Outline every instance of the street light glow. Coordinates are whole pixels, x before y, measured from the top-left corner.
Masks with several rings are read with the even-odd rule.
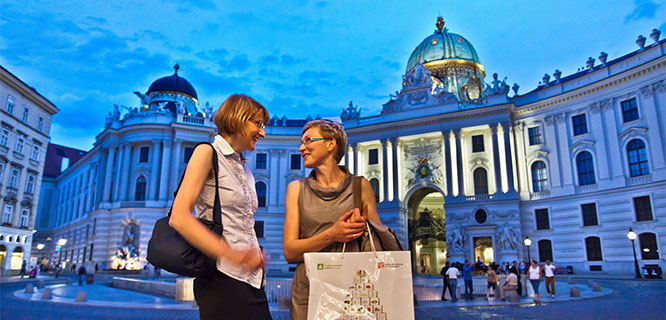
[[[62,239],[62,238],[58,240],[57,245],[63,246],[67,243],[67,239]]]
[[[526,236],[525,241],[524,239],[524,244],[529,247],[531,245],[532,241]]]
[[[632,241],[634,241],[635,240],[637,236],[635,232],[634,232],[631,227],[629,231],[627,234],[628,239]]]
[[[37,244],[37,246],[36,246],[38,250],[42,250],[43,249],[45,245],[40,243],[41,244]]]

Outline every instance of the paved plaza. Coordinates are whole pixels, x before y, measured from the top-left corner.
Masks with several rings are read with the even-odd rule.
[[[661,280],[618,280],[609,278],[594,278],[594,280],[602,285],[604,291],[593,297],[587,287],[589,278],[575,278],[575,285],[581,288],[581,293],[584,299],[568,299],[568,292],[559,292],[556,299],[544,298],[538,305],[528,298],[523,298],[519,304],[509,304],[477,298],[472,302],[462,300],[458,303],[434,301],[420,302],[415,309],[416,319],[569,319],[574,317],[578,320],[585,319],[664,319],[666,312],[666,282]],[[36,284],[35,280],[6,278],[0,286],[2,298],[0,306],[0,319],[198,319],[198,312],[191,302],[177,302],[172,300],[108,287],[103,284],[86,285],[80,287],[74,283],[66,286],[63,277],[57,280],[46,276],[43,281],[53,290],[54,299],[48,302],[38,299],[38,293],[33,296],[23,294],[23,290],[28,283]],[[288,311],[279,309],[279,305],[270,305],[274,319],[288,319]],[[88,303],[75,303],[74,298],[79,289],[86,290]],[[566,287],[566,278],[561,278],[558,282],[558,290]]]

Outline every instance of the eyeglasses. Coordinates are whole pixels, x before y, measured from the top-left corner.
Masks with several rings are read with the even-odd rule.
[[[265,129],[265,123],[261,120],[249,120],[249,121],[254,123],[257,127],[261,129]]]
[[[308,146],[313,142],[323,140],[327,140],[330,138],[318,137],[310,137],[300,140],[300,143],[303,145]]]

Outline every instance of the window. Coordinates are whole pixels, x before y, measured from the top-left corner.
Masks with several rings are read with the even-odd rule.
[[[188,163],[192,155],[194,149],[191,147],[186,147],[184,150],[184,156],[183,161],[184,163]]]
[[[547,187],[546,166],[543,161],[537,161],[532,164],[531,168],[533,187],[533,192],[541,192],[545,191]]]
[[[255,157],[255,168],[258,169],[267,169],[267,154],[265,153],[257,153]]]
[[[487,214],[484,210],[480,209],[475,212],[475,219],[477,223],[482,224],[487,221]]]
[[[536,222],[537,230],[545,230],[550,229],[548,211],[548,209],[537,209],[536,211],[535,209]]]
[[[35,144],[32,149],[31,155],[31,159],[36,160],[40,159],[39,158],[39,154],[40,148],[39,146]]]
[[[368,164],[371,165],[378,164],[378,149],[376,148],[369,150]]]
[[[23,154],[23,150],[25,142],[25,136],[20,134],[17,137],[17,138],[14,151],[18,153]]]
[[[293,170],[300,170],[301,168],[301,155],[299,154],[291,154],[290,159],[290,169]]]
[[[43,117],[40,116],[38,119],[37,129],[40,131],[44,130],[43,129],[44,120]]]
[[[373,193],[375,198],[375,202],[379,202],[379,181],[377,178],[373,178],[368,182],[370,182]]]
[[[634,139],[629,142],[627,146],[627,153],[630,171],[630,176],[633,177],[645,175],[649,174],[648,162],[647,158],[646,149],[645,145],[643,141],[639,139]]]
[[[574,136],[580,135],[584,134],[588,132],[585,114],[581,114],[572,117],[572,121]]]
[[[27,178],[25,188],[25,192],[28,193],[33,194],[34,192],[34,188],[36,180],[36,176],[33,174],[29,173],[27,176]]]
[[[5,163],[0,162],[0,184],[2,183],[4,174]]]
[[[90,248],[89,261],[92,261],[93,255],[94,243],[91,243],[90,246]]]
[[[20,170],[16,168],[12,168],[9,182],[9,187],[12,188],[17,189],[18,187],[18,183],[20,174]]]
[[[650,200],[649,196],[643,196],[641,197],[633,198],[635,211],[636,215],[636,221],[648,221],[653,220]]]
[[[147,180],[144,175],[137,177],[135,192],[135,201],[145,201],[146,199],[146,190]]]
[[[535,127],[528,128],[529,140],[529,145],[536,145],[541,144],[543,143],[542,139],[541,126],[537,126]]]
[[[639,117],[637,105],[636,98],[632,98],[632,99],[624,101],[621,102],[622,110],[623,122],[626,123],[635,120],[639,119]]]
[[[264,221],[256,220],[254,226],[255,233],[258,239],[259,238],[264,238]]]
[[[641,258],[644,260],[659,260],[659,254],[657,244],[656,237],[654,233],[644,233],[639,235],[639,241],[641,252]]]
[[[19,223],[19,227],[23,228],[23,227],[27,228],[28,226],[28,222],[29,218],[30,210],[25,208],[21,210],[21,214]]]
[[[8,95],[6,107],[6,111],[10,114],[14,113],[13,112],[14,107],[15,103],[15,98],[10,95]]]
[[[596,208],[596,204],[594,203],[590,203],[588,204],[584,204],[581,206],[583,218],[583,226],[593,226],[598,225],[598,222]]]
[[[600,239],[601,238],[597,237],[592,236],[594,237],[589,237],[585,239],[586,248],[587,254],[587,260],[590,261],[602,261],[603,259],[602,255]]]
[[[2,130],[0,137],[0,145],[2,145],[6,147],[8,146],[9,135],[10,133],[9,129],[7,127],[3,127]]]
[[[539,240],[538,243],[539,260],[540,262],[544,262],[547,260],[553,261],[552,250],[552,245],[550,240]]]
[[[22,120],[23,122],[27,122],[28,121],[29,113],[29,108],[26,106],[23,107]]]
[[[472,152],[483,152],[484,150],[484,140],[483,135],[474,135],[476,136],[472,136]]]
[[[150,147],[141,147],[140,150],[139,162],[141,163],[145,163],[148,162],[149,152]]]
[[[585,151],[578,154],[576,158],[577,169],[578,173],[578,181],[580,186],[588,185],[596,183],[595,178],[594,171],[594,167],[592,157],[590,153]]]
[[[487,171],[483,168],[478,168],[473,172],[474,182],[474,189],[475,195],[489,194],[488,193]]]
[[[258,207],[266,207],[267,186],[264,182],[258,181],[260,182],[256,182],[255,187],[258,200]]]
[[[11,204],[5,204],[4,207],[2,219],[2,223],[5,224],[11,224],[12,216],[14,208],[15,207]]]

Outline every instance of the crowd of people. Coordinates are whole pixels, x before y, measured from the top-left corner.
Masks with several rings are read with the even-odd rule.
[[[556,268],[550,260],[546,260],[544,264],[540,266],[535,259],[530,262],[524,261],[521,264],[514,260],[512,263],[504,262],[498,265],[494,263],[485,266],[478,257],[476,264],[470,264],[469,260],[465,260],[464,264],[457,262],[452,263],[447,262],[440,272],[443,278],[443,287],[441,301],[447,301],[446,296],[447,289],[453,302],[458,300],[457,293],[458,277],[462,274],[464,282],[464,288],[462,291],[462,298],[469,300],[474,299],[472,275],[486,276],[487,284],[486,295],[485,299],[490,300],[491,293],[496,299],[498,295],[502,301],[506,301],[506,292],[515,290],[518,296],[523,295],[523,286],[520,280],[521,277],[528,280],[533,289],[535,301],[540,301],[541,297],[539,291],[541,280],[545,278],[547,294],[554,298],[555,294],[554,276]],[[500,279],[504,279],[504,281],[500,283]]]

